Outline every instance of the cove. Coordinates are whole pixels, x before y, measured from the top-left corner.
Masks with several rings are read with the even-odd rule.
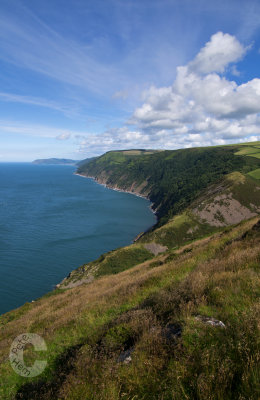
[[[33,300],[52,290],[69,272],[83,264],[98,258],[101,254],[119,247],[130,244],[139,233],[147,229],[156,222],[156,218],[149,208],[150,204],[148,200],[126,193],[115,191],[98,184],[94,180],[85,178],[74,174],[75,167],[71,166],[51,165],[37,165],[29,163],[0,163],[0,274],[1,278],[0,293],[0,313],[6,312]]]

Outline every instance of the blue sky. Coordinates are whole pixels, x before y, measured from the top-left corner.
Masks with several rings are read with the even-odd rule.
[[[0,161],[30,161],[36,158],[63,157],[82,159],[114,149],[135,148],[176,148],[260,140],[260,2],[251,0],[196,0],[97,0],[93,1],[73,0],[0,0]]]

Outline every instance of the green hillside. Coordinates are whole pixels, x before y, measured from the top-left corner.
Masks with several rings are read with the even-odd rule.
[[[134,266],[141,262],[145,261],[152,257],[151,249],[161,251],[175,249],[194,240],[208,236],[213,233],[221,231],[228,226],[236,224],[244,220],[251,218],[260,214],[260,182],[253,180],[250,176],[244,175],[238,172],[233,172],[201,192],[200,196],[195,200],[181,213],[174,216],[161,226],[155,227],[151,230],[139,236],[138,240],[132,245],[124,248],[118,249],[103,255],[97,260],[82,266],[74,271],[62,282],[61,287],[66,288],[89,282],[103,275],[117,273]],[[150,250],[146,248],[147,244],[152,244],[153,246]]]
[[[260,159],[255,157],[249,157],[244,154],[240,155],[240,147],[244,150],[251,148],[250,146],[234,145],[232,146],[223,146],[208,148],[196,148],[180,150],[155,152],[154,154],[144,154],[133,155],[126,152],[110,152],[85,165],[80,166],[78,173],[88,176],[95,177],[99,182],[104,183],[111,187],[114,187],[148,196],[153,204],[153,207],[156,211],[161,224],[167,221],[171,217],[185,209],[203,190],[226,175],[234,171],[239,171],[243,173],[247,173],[259,169],[260,165]]]
[[[247,144],[243,144],[240,148],[238,152],[234,154],[241,155],[246,155],[252,157],[260,158],[260,143],[259,141],[257,142],[252,142]]]
[[[164,400],[195,399],[203,400],[214,399],[259,399],[259,307],[260,223],[259,218],[255,218],[183,247],[175,251],[169,251],[118,274],[101,277],[92,283],[67,290],[58,290],[1,317],[0,376],[0,399],[82,399],[105,400],[130,399]],[[47,351],[34,353],[29,346],[25,350],[24,355],[27,365],[36,359],[48,360],[47,369],[37,378],[22,378],[11,369],[8,355],[10,346],[14,338],[22,332],[34,332],[45,338]]]
[[[183,400],[258,400],[260,396],[259,383],[260,337],[259,333],[260,257],[260,170],[260,142],[232,145],[169,151],[135,150],[109,152],[79,165],[78,173],[92,177],[112,188],[125,190],[148,197],[152,202],[159,222],[147,232],[141,232],[131,245],[111,251],[73,271],[51,292],[33,302],[0,316],[0,398],[7,400],[21,399],[38,400]],[[45,339],[47,350],[35,352],[30,344],[24,347],[24,362],[30,367],[36,360],[48,361],[45,370],[37,377],[22,377],[13,370],[8,357],[11,344],[15,338],[25,332],[36,333]]]

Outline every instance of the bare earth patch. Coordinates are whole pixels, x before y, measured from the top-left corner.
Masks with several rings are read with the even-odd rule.
[[[151,252],[155,255],[159,255],[158,254],[166,251],[167,249],[168,251],[168,247],[166,246],[161,245],[154,242],[151,243],[145,244],[144,245],[144,246],[147,250]]]
[[[210,204],[203,204],[193,209],[193,213],[212,226],[220,227],[239,223],[243,220],[248,219],[257,215],[257,212],[253,212],[248,208],[239,203],[240,202],[233,198],[231,194],[223,194],[215,197]],[[256,211],[260,211],[258,208]]]
[[[199,229],[198,225],[195,226],[188,229],[187,234],[191,234],[195,232]]]
[[[89,276],[88,278],[80,279],[76,281],[72,281],[67,284],[66,285],[66,281],[59,283],[61,284],[56,285],[56,288],[66,289],[70,289],[81,285],[85,283],[90,283],[94,280],[94,276]]]

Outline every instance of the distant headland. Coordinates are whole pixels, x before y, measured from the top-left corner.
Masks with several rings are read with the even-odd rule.
[[[34,164],[40,164],[51,165],[55,164],[66,165],[76,165],[80,162],[79,160],[75,160],[63,158],[49,158],[47,159],[37,159],[32,162]]]
[[[56,158],[38,159],[37,159],[31,162],[34,164],[45,165],[74,165],[78,167],[82,164],[86,165],[85,164],[95,159],[97,157],[92,157],[82,160],[75,160],[63,158]]]

